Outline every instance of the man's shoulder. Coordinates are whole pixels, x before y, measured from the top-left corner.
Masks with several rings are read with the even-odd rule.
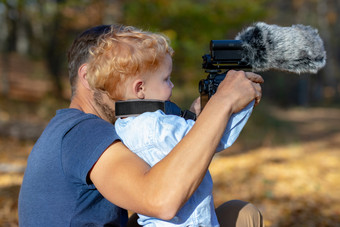
[[[80,129],[84,131],[90,131],[96,128],[108,128],[108,130],[114,130],[114,126],[108,122],[92,114],[87,114],[77,109],[61,109],[57,110],[56,114],[50,121],[43,132],[42,136],[62,138],[66,134],[75,128]]]
[[[85,113],[83,111],[76,109],[62,109],[57,111],[56,117],[56,121],[62,121],[63,127],[69,130],[88,134],[92,134],[93,136],[106,134],[111,136],[111,134],[115,134],[114,125],[111,123],[93,114]]]
[[[69,119],[92,119],[96,118],[100,119],[95,115],[91,114],[88,114],[78,109],[72,108],[66,108],[64,109],[60,109],[56,111],[56,115],[55,115],[54,119],[64,119],[62,120]]]
[[[67,109],[63,109],[57,110],[55,117],[50,121],[52,122],[59,123],[68,125],[73,126],[71,125],[76,125],[82,122],[86,121],[86,123],[93,122],[94,125],[98,124],[111,125],[112,127],[112,124],[104,120],[93,114],[86,113],[80,110],[71,108],[65,108]],[[87,120],[92,120],[90,121]]]

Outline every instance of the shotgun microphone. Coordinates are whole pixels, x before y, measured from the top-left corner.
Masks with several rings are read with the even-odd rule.
[[[241,41],[243,50],[242,59],[241,61],[251,65],[252,70],[256,72],[274,70],[285,71],[298,74],[303,73],[317,73],[319,69],[325,66],[326,62],[326,52],[324,48],[323,42],[318,33],[318,30],[311,27],[299,24],[288,27],[281,27],[277,25],[269,25],[263,22],[259,22],[245,29],[238,34],[235,39]]]

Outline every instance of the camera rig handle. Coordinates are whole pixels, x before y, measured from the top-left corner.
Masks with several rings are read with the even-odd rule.
[[[210,45],[210,54],[206,54],[202,56],[203,62],[202,67],[208,75],[206,79],[200,80],[199,85],[199,91],[201,99],[201,109],[203,109],[205,105],[211,97],[216,91],[218,86],[225,77],[228,70],[233,69],[246,69],[252,67],[247,62],[243,61],[244,57],[244,50],[242,45],[242,41],[238,40],[211,40]]]

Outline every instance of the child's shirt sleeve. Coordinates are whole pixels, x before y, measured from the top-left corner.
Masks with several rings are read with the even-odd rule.
[[[216,151],[219,152],[231,146],[236,140],[237,139],[248,120],[252,112],[254,105],[254,101],[250,103],[243,109],[239,112],[231,115],[231,116],[227,124],[225,131],[217,148]]]

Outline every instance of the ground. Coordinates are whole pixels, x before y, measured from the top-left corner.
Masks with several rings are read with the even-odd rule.
[[[332,108],[296,108],[282,109],[259,105],[237,142],[231,148],[216,155],[211,165],[210,169],[214,182],[214,195],[216,206],[230,199],[239,199],[251,202],[257,206],[263,214],[266,226],[314,227],[340,226],[340,109]],[[16,114],[11,114],[9,110],[0,109],[0,226],[18,226],[17,207],[17,199],[27,157],[37,136],[47,121],[47,114],[43,110],[39,110],[39,104],[35,104],[38,110],[27,114],[20,114],[21,109],[17,109]],[[38,116],[43,115],[44,120],[39,120]],[[2,100],[2,106],[9,104]]]
[[[241,199],[254,203],[263,213],[266,226],[309,227],[315,226],[319,227],[326,226],[340,226],[340,109],[312,108],[302,109],[296,108],[291,110],[271,109],[271,115],[285,124],[281,126],[277,123],[277,132],[273,128],[263,135],[268,138],[263,138],[261,146],[241,152],[230,152],[226,151],[215,158],[210,168],[214,182],[214,197],[217,205],[231,199]],[[286,137],[281,143],[273,144],[276,137]],[[242,135],[247,136],[247,127]],[[250,131],[257,132],[253,127]],[[280,131],[285,133],[281,135]]]

